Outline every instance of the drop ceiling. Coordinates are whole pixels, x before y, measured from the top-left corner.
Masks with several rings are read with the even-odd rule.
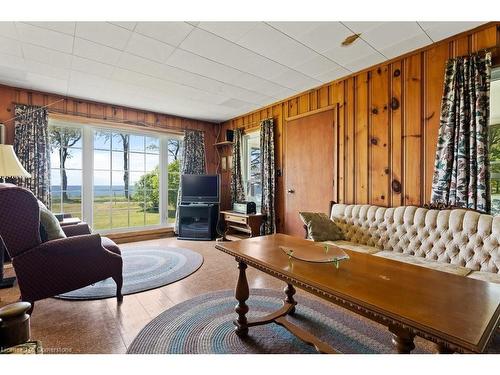
[[[37,22],[0,22],[0,83],[8,85],[193,118],[217,122],[226,120],[432,43],[477,26],[484,22]],[[361,33],[361,37],[348,47],[341,47],[341,41],[355,33]]]

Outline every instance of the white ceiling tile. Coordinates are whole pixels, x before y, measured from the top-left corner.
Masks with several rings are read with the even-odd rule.
[[[22,57],[23,56],[22,51],[21,44],[16,40],[0,36],[0,53],[3,53]]]
[[[194,28],[193,26],[185,22],[138,22],[134,31],[174,46],[178,46]]]
[[[230,82],[240,87],[244,87],[255,92],[260,93],[267,96],[275,98],[281,98],[284,91],[291,90],[271,81],[246,73],[241,73]]]
[[[314,51],[272,27],[264,23],[260,23],[235,42],[236,43],[273,60],[287,66],[291,66],[298,65],[306,61],[311,59],[317,55]]]
[[[314,57],[299,65],[292,67],[296,70],[309,76],[314,77],[333,70],[340,67],[339,65],[331,60],[321,55],[316,54]]]
[[[350,71],[341,67],[332,70],[324,73],[315,77],[318,80],[323,83],[325,83],[339,79],[348,75],[351,73]]]
[[[352,35],[352,31],[351,31],[339,22],[273,22],[272,25],[292,37],[305,44],[317,52],[321,53],[332,48],[340,46],[340,43],[348,36]]]
[[[345,21],[341,23],[343,24],[350,29],[354,33],[364,33],[369,31],[380,26],[382,26],[387,23],[392,23],[390,22],[381,22],[363,21],[359,21],[353,22],[349,21]]]
[[[131,31],[125,29],[106,22],[78,22],[76,26],[76,36],[88,40],[110,47],[121,50],[124,50],[131,35]]]
[[[7,22],[3,21],[1,22],[0,23],[0,36],[4,36],[9,38],[18,39],[18,34],[16,30],[15,23],[13,22]]]
[[[75,71],[92,74],[97,76],[106,78],[110,78],[113,72],[114,68],[113,66],[90,60],[76,56],[73,56],[72,63],[72,69]]]
[[[197,27],[213,33],[228,40],[235,42],[239,40],[246,34],[251,30],[258,26],[261,22],[200,22]]]
[[[62,80],[68,79],[70,74],[70,70],[56,67],[48,64],[46,64],[31,60],[25,60],[24,65],[28,72],[28,73],[32,73],[44,76],[51,77]]]
[[[349,69],[350,69],[349,64],[355,61],[362,59],[366,56],[370,56],[377,52],[371,47],[362,39],[357,39],[354,43],[348,46],[344,46],[338,45],[322,53],[329,58],[335,61],[340,65]],[[382,55],[379,56],[383,57]]]
[[[270,78],[286,71],[285,67],[266,58],[258,55],[242,47],[200,29],[196,29],[188,36],[180,46],[183,49],[206,57],[210,59],[236,68],[237,69],[266,78]]]
[[[60,52],[71,53],[73,46],[73,37],[65,34],[23,23],[16,23],[16,27],[21,41],[60,51]]]
[[[483,22],[424,22],[420,21],[419,23],[426,32],[432,39],[435,42],[446,38],[461,32],[472,29],[485,23]]]
[[[66,95],[67,91],[67,79],[58,79],[51,76],[47,76],[31,72],[27,74],[26,80],[31,84],[32,88],[38,90],[51,92],[52,93]]]
[[[272,78],[272,81],[281,85],[290,87],[292,89],[297,89],[312,88],[320,84],[320,82],[303,74],[290,69],[289,69],[284,73],[282,73]]]
[[[242,73],[235,69],[219,63],[177,48],[172,55],[168,58],[166,63],[169,65],[181,68],[185,70],[224,82],[230,82],[236,77]]]
[[[170,45],[142,35],[135,33],[133,33],[131,38],[125,50],[126,52],[146,58],[160,62],[165,62],[167,59],[173,52],[176,49]]]
[[[145,59],[138,56],[134,55],[124,52],[120,57],[116,65],[119,67],[123,68],[148,75],[160,78],[164,75],[164,68],[165,68],[162,64]]]
[[[21,71],[25,71],[26,69],[24,65],[24,60],[22,57],[8,54],[4,54],[0,52],[0,66],[11,68],[19,69]]]
[[[24,56],[26,60],[31,60],[39,62],[60,68],[67,69],[71,68],[72,55],[56,51],[30,44],[23,43],[22,47]]]
[[[248,107],[248,103],[237,99],[229,99],[221,103],[221,106],[237,109],[245,108],[247,105]]]
[[[66,34],[73,35],[74,35],[75,27],[76,22],[26,22],[32,25],[47,29]]]
[[[383,56],[378,53],[373,53],[373,54],[365,56],[359,59],[349,62],[348,66],[346,67],[352,71],[352,72],[356,72],[372,66],[381,63],[386,60]]]
[[[423,47],[432,43],[432,41],[425,33],[421,33],[411,38],[406,39],[388,47],[379,49],[380,52],[385,56],[390,59],[399,56],[403,54],[417,49]]]
[[[120,51],[92,42],[83,39],[75,38],[74,55],[93,60],[113,65],[117,63],[122,53]]]
[[[111,23],[118,26],[125,28],[132,31],[134,30],[137,23],[135,22],[109,22]]]
[[[346,22],[345,24],[357,33],[361,33],[361,38],[378,50],[394,45],[399,44],[401,41],[413,38],[419,35],[425,34],[419,25],[415,22],[372,22],[368,23],[358,22],[357,23],[351,22]]]

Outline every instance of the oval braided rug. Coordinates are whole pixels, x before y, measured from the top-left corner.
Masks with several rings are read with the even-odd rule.
[[[133,341],[128,349],[127,354],[173,354],[178,353],[197,354],[250,353],[315,353],[315,350],[298,339],[282,327],[274,324],[249,328],[249,338],[241,339],[233,333],[234,326],[232,322],[236,317],[234,310],[236,303],[233,290],[226,290],[203,295],[179,304],[165,311],[145,326]],[[390,335],[387,328],[340,307],[300,296],[296,297],[298,303],[295,315],[286,319],[310,332],[343,353],[394,353]],[[283,294],[278,291],[266,289],[253,289],[247,302],[250,308],[247,318],[262,316],[281,307]],[[432,343],[416,337],[414,353],[431,353],[436,351]],[[500,348],[500,334],[493,346]]]
[[[203,257],[198,253],[188,249],[173,247],[166,247],[164,248],[151,246],[131,249],[126,249],[122,251],[123,266],[123,281],[122,294],[124,295],[136,293],[151,289],[157,288],[177,281],[193,273],[200,268],[203,262]],[[86,287],[56,296],[55,298],[77,300],[84,300],[108,298],[116,296],[116,285],[113,279],[110,278]]]

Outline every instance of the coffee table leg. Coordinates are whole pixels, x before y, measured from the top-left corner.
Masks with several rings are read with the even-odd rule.
[[[393,334],[392,342],[396,349],[399,354],[410,354],[415,347],[414,343],[414,339],[415,335],[407,330],[396,327],[389,327],[390,332]]]
[[[293,296],[295,295],[296,291],[296,290],[292,284],[287,284],[287,285],[284,289],[286,296],[285,302],[290,303],[288,304],[293,304],[294,306],[289,312],[288,314],[293,315],[295,312],[295,305],[298,303],[294,300]]]
[[[235,332],[238,336],[242,337],[247,336],[248,332],[248,328],[246,315],[249,311],[249,307],[247,306],[246,301],[249,297],[249,289],[245,271],[247,267],[246,263],[240,261],[238,263],[239,275],[236,288],[235,297],[237,299],[238,303],[235,308],[235,311],[238,315],[238,319],[234,322],[235,326]]]

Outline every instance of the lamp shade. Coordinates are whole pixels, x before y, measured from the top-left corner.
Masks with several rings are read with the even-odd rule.
[[[32,177],[24,168],[21,164],[17,157],[15,153],[12,145],[0,144],[0,177]]]

